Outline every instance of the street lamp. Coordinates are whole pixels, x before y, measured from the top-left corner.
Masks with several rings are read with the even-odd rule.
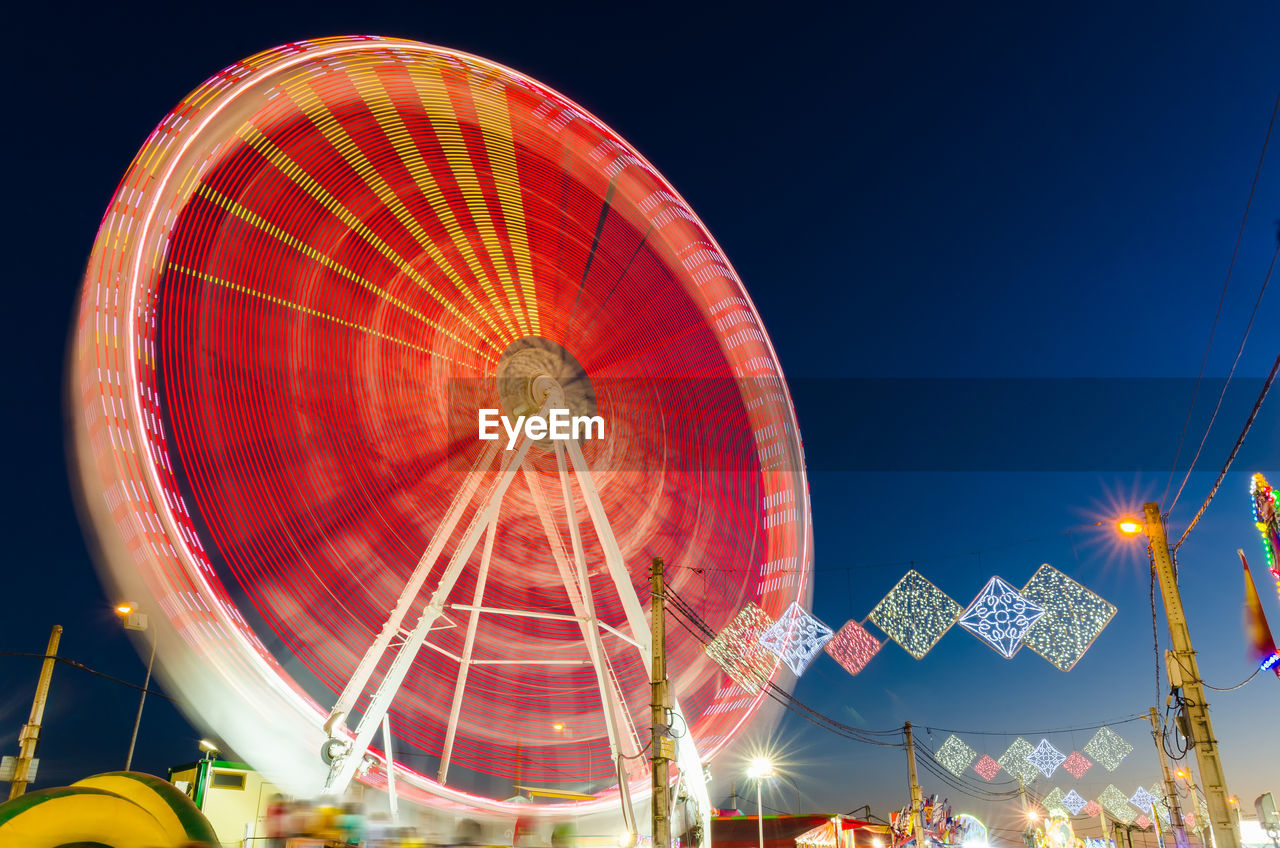
[[[763,779],[776,776],[776,772],[770,760],[764,757],[757,757],[752,760],[748,769],[748,776],[756,779],[757,785],[757,808],[759,848],[764,848],[763,827],[762,797],[761,792]]]
[[[199,742],[199,746],[200,750],[204,751],[205,755],[204,759],[208,760],[220,753],[218,747],[213,743],[205,739],[201,739]]]
[[[151,649],[145,678],[141,693],[137,712],[126,759],[125,772],[130,770],[139,730],[140,722],[152,672],[155,654],[156,642],[154,631],[151,640]],[[148,616],[144,613],[138,612],[136,603],[127,601],[116,604],[115,612],[123,619],[125,629],[141,631],[148,631]]]
[[[1118,520],[1116,526],[1119,531],[1124,535],[1133,536],[1143,531],[1143,524],[1135,518],[1129,517],[1125,517]]]

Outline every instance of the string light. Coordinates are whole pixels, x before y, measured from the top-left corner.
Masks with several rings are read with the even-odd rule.
[[[1080,779],[1090,768],[1094,763],[1078,751],[1074,751],[1062,762],[1062,767],[1077,779]]]
[[[1067,757],[1050,744],[1046,739],[1042,739],[1033,752],[1026,757],[1028,761],[1042,772],[1046,778],[1050,778],[1059,766]]]
[[[1065,796],[1060,788],[1054,787],[1052,791],[1041,800],[1041,804],[1045,810],[1047,814],[1052,815],[1056,812],[1066,813],[1066,809],[1063,805]]]
[[[1257,473],[1252,476],[1251,489],[1254,522],[1262,536],[1263,546],[1267,566],[1277,583],[1277,591],[1280,595],[1280,509],[1278,509],[1276,493],[1261,473]]]
[[[793,602],[786,611],[760,638],[760,644],[787,664],[796,676],[801,675],[816,655],[833,636],[831,628],[801,608],[798,603]]]
[[[1025,782],[1031,782],[1037,775],[1038,769],[1026,759],[1036,749],[1026,740],[1018,736],[998,760],[999,765],[1013,777],[1020,778]]]
[[[851,620],[844,625],[824,647],[825,651],[851,674],[856,675],[868,664],[881,647],[881,642],[873,636],[858,622]]]
[[[1114,818],[1124,823],[1128,823],[1133,820],[1133,813],[1127,797],[1112,784],[1109,784],[1097,798],[1098,803]]]
[[[775,623],[766,613],[753,603],[748,603],[728,626],[706,646],[705,651],[710,658],[743,689],[752,694],[758,693],[773,670],[775,659],[760,643],[760,637]]]
[[[935,759],[956,776],[961,776],[978,755],[976,751],[970,747],[957,736],[952,733],[934,755]]]
[[[1029,628],[1023,639],[1024,643],[1062,671],[1068,671],[1078,662],[1115,614],[1116,607],[1054,567],[1044,563],[1022,590],[1022,596],[1045,609],[1045,614]]]
[[[1062,799],[1062,806],[1069,811],[1073,816],[1078,814],[1087,807],[1088,803],[1074,788]]]
[[[954,624],[963,609],[957,603],[916,571],[911,569],[877,605],[869,615],[870,620],[916,659],[921,659]]]
[[[1088,743],[1084,746],[1083,751],[1097,763],[1101,764],[1109,771],[1114,771],[1128,754],[1132,752],[1133,748],[1130,744],[1108,727],[1102,726]]]
[[[988,755],[983,755],[981,759],[974,765],[974,770],[987,781],[991,781],[1000,770],[1001,767],[999,763]]]
[[[959,619],[959,624],[979,638],[1007,659],[1011,659],[1021,647],[1024,634],[1046,613],[1044,608],[1022,596],[1016,589],[1001,578],[993,576]]]

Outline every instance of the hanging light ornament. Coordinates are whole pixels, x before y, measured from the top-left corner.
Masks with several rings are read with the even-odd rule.
[[[1028,762],[1041,771],[1046,778],[1050,778],[1059,765],[1067,758],[1046,740],[1042,739],[1038,746],[1027,757]]]
[[[1062,800],[1062,804],[1073,816],[1078,814],[1087,807],[1088,803],[1076,790],[1072,789]]]
[[[793,602],[778,620],[760,638],[760,644],[788,665],[796,676],[801,675],[816,655],[833,636],[831,628],[801,608],[798,603]]]
[[[1061,670],[1068,671],[1078,662],[1115,614],[1116,607],[1054,567],[1044,563],[1021,591],[1025,598],[1043,608],[1046,612],[1027,631],[1024,637],[1025,644]]]
[[[1013,777],[1019,778],[1025,783],[1033,781],[1037,776],[1039,771],[1037,767],[1030,763],[1027,758],[1036,749],[1026,740],[1018,736],[998,760],[1000,766]]]
[[[986,780],[990,782],[1001,769],[1000,764],[988,755],[983,755],[981,759],[974,765],[974,770]]]
[[[776,661],[774,657],[763,647],[760,640],[763,635],[774,623],[766,613],[753,603],[748,603],[722,632],[705,647],[706,653],[725,673],[746,691],[754,694],[759,692],[764,682],[768,680]]]
[[[963,608],[915,570],[910,570],[869,614],[870,620],[916,659],[922,659],[958,619]]]
[[[1062,767],[1076,778],[1079,779],[1090,769],[1093,763],[1078,751],[1074,751],[1062,762]]]
[[[1099,729],[1083,749],[1094,761],[1101,764],[1109,771],[1114,771],[1128,754],[1132,752],[1133,748],[1129,743],[1109,728],[1105,726]]]
[[[954,734],[951,734],[934,755],[936,760],[956,776],[961,776],[977,756],[977,752],[970,747]]]
[[[1112,817],[1126,824],[1132,821],[1134,817],[1133,810],[1128,798],[1112,784],[1109,784],[1098,797],[1097,801]]]
[[[849,620],[824,647],[825,651],[852,675],[858,674],[878,652],[882,645],[881,641],[868,632],[859,622]]]

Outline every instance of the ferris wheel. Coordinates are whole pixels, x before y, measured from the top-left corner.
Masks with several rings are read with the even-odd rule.
[[[510,812],[519,786],[560,788],[585,812],[605,809],[647,778],[640,740],[649,704],[649,562],[664,559],[667,583],[716,631],[752,602],[774,616],[811,595],[812,546],[807,486],[794,413],[778,361],[753,304],[723,252],[677,192],[619,135],[567,98],[512,70],[457,51],[392,38],[346,37],[288,44],[235,63],[198,87],[156,127],[129,168],[103,218],[85,276],[73,356],[72,398],[81,481],[109,580],[146,601],[167,629],[157,637],[161,668],[194,717],[285,789],[340,791],[355,779],[436,808]],[[744,692],[708,657],[692,632],[670,627],[667,647],[682,779],[708,811],[701,770],[757,712],[764,694]],[[514,419],[561,411],[602,426],[563,440],[529,432],[480,438],[483,409]]]

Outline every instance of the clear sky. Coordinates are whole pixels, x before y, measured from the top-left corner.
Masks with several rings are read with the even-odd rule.
[[[1146,560],[1093,531],[1060,534],[1164,493],[1280,82],[1280,9],[1273,4],[1028,5],[866,4],[845,9],[635,5],[546,9],[545,4],[305,3],[199,6],[135,3],[127,11],[96,4],[28,4],[7,41],[18,54],[9,94],[10,367],[4,431],[9,447],[8,613],[0,620],[0,651],[41,651],[52,623],[66,626],[62,653],[99,670],[140,682],[143,669],[115,622],[87,555],[70,499],[63,454],[61,380],[67,334],[88,249],[111,191],[151,127],[191,88],[229,62],[284,41],[350,32],[398,35],[471,51],[518,69],[578,100],[630,140],[684,195],[722,244],[754,298],[796,392],[808,454],[817,553],[816,614],[833,626],[864,616],[915,560],[918,569],[964,605],[993,573],[1020,587],[1043,561],[1061,567],[1118,606],[1118,616],[1075,670],[1064,675],[1027,650],[1007,662],[957,628],[920,662],[890,643],[857,679],[822,657],[795,688],[800,699],[851,724],[879,730],[911,720],[936,748],[954,727],[973,748],[997,757],[1018,732],[1078,726],[1145,711],[1157,699]],[[1181,557],[1183,594],[1206,681],[1227,688],[1249,675],[1240,620],[1242,590],[1235,548],[1249,554],[1274,629],[1280,612],[1248,512],[1247,471],[1280,476],[1280,396],[1275,397]],[[64,666],[56,672],[38,785],[53,785],[123,764],[136,693]],[[795,718],[774,732],[807,809],[848,810],[868,802],[881,814],[907,800],[902,754],[835,739]],[[1209,697],[1231,788],[1244,801],[1280,787],[1279,680],[1262,676],[1242,689]],[[1208,359],[1207,375],[1226,375],[1274,249],[1280,206],[1280,141],[1273,137]],[[1178,534],[1203,498],[1280,346],[1280,291],[1263,300],[1226,404],[1170,522]],[[153,772],[196,756],[195,733],[168,703],[150,702],[135,764]],[[935,383],[898,383],[868,396],[865,378],[1075,378],[1080,402],[1044,408],[1044,390],[1006,382],[957,400]],[[1112,780],[1128,794],[1158,774],[1145,724],[1115,726],[1137,749],[1120,772],[1048,783],[1092,797]],[[37,666],[32,660],[0,656],[0,748],[13,752]],[[1216,382],[1201,396],[1186,436],[1193,452],[1216,396]],[[1171,378],[1143,384],[1153,403],[1136,403],[1109,378]],[[1000,819],[1008,813],[926,781],[925,789]],[[1086,743],[1088,731],[1046,736],[1063,750]],[[794,790],[784,787],[765,803],[792,810]],[[724,801],[732,774],[723,775],[712,796]]]

